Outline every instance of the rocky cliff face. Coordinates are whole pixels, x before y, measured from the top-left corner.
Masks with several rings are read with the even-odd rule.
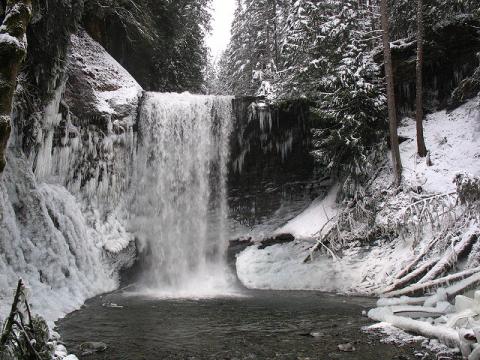
[[[50,320],[76,308],[87,298],[116,287],[118,269],[132,262],[135,254],[132,235],[125,229],[125,215],[121,210],[122,196],[129,182],[129,167],[134,153],[135,141],[134,127],[137,107],[143,91],[137,82],[99,45],[80,29],[77,34],[69,36],[63,66],[51,71],[46,90],[50,96],[29,91],[28,74],[21,80],[13,118],[13,132],[7,153],[7,167],[0,180],[0,248],[4,249],[0,258],[0,299],[10,297],[10,291],[20,275],[34,291],[33,306]],[[6,310],[0,306],[0,315]]]
[[[229,205],[232,217],[241,224],[250,227],[267,222],[277,211],[277,221],[282,221],[283,216],[289,217],[282,211],[297,210],[310,200],[322,194],[325,184],[319,171],[315,166],[311,153],[311,125],[308,102],[301,100],[290,101],[275,105],[268,105],[259,98],[241,97],[234,100],[236,120],[232,141],[232,156],[229,175]]]

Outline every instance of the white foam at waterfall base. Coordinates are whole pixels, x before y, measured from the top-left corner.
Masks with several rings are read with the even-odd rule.
[[[132,191],[130,227],[139,241],[143,271],[140,292],[159,297],[206,297],[232,294],[234,279],[225,262],[227,238],[225,223],[227,219],[226,188],[227,164],[229,157],[229,138],[232,128],[232,98],[183,94],[169,94],[147,93],[140,111],[139,130],[139,143],[134,180],[136,185]]]

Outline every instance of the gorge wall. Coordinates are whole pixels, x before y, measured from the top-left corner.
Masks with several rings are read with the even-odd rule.
[[[249,228],[266,223],[272,218],[273,214],[281,209],[287,211],[301,208],[307,202],[322,194],[325,190],[325,182],[310,153],[312,149],[311,142],[312,135],[308,101],[294,100],[268,106],[262,98],[240,97],[234,100],[235,123],[231,141],[232,153],[229,175],[229,207],[232,218],[237,222]],[[283,214],[278,213],[276,217],[281,221]]]
[[[80,306],[86,298],[118,287],[118,269],[132,262],[135,254],[132,235],[127,231],[123,209],[124,193],[129,185],[129,168],[133,158],[136,138],[133,130],[142,89],[126,71],[84,32],[80,31],[70,39],[71,43],[66,54],[67,66],[59,74],[57,85],[43,110],[29,112],[36,104],[25,107],[25,98],[15,103],[13,130],[7,153],[7,166],[1,178],[0,225],[0,245],[2,252],[0,259],[1,278],[0,295],[2,306],[0,313],[4,314],[15,283],[21,276],[35,294],[32,298],[32,307],[50,321]]]

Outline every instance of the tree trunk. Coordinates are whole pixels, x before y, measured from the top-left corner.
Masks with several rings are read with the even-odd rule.
[[[5,323],[4,328],[2,333],[0,330],[0,349],[2,349],[6,344],[8,340],[11,335],[18,307],[20,300],[20,296],[22,293],[24,285],[22,280],[20,279],[18,282],[17,288],[15,293],[14,300],[12,304],[10,313]]]
[[[388,7],[387,0],[381,0],[380,5],[381,17],[382,33],[384,53],[385,74],[386,78],[387,90],[388,114],[389,122],[390,138],[392,157],[394,175],[395,179],[395,183],[397,186],[401,184],[402,167],[399,148],[399,143],[397,129],[397,118],[395,101],[394,84],[392,63],[389,38]]]
[[[26,37],[26,29],[32,14],[32,7],[31,0],[7,0],[6,4],[5,17],[0,28],[0,174],[5,166],[5,152],[11,129],[11,115],[13,95],[16,87],[16,79],[21,65],[26,55],[27,46]]]
[[[447,284],[456,283],[447,289],[447,296],[452,296],[449,294],[454,293],[456,296],[462,290],[470,286],[477,285],[480,283],[480,266],[472,269],[469,269],[440,278],[423,283],[418,283],[402,289],[383,294],[385,298],[408,296],[423,294],[433,289],[436,289]]]
[[[423,15],[423,0],[417,0],[417,49],[416,74],[416,118],[417,152],[420,157],[424,157],[427,155],[427,151],[424,138],[423,129],[423,60],[424,56],[423,51],[424,34]]]

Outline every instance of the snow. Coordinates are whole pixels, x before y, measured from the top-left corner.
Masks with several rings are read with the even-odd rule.
[[[478,359],[478,344],[475,343],[480,339],[480,327],[477,319],[480,314],[480,291],[475,291],[473,298],[462,295],[457,295],[455,299],[455,307],[446,301],[438,301],[435,308],[430,308],[426,305],[433,302],[428,298],[425,302],[425,306],[404,306],[402,312],[402,307],[385,305],[369,311],[368,315],[371,319],[382,322],[372,327],[376,328],[388,328],[390,326],[394,326],[400,330],[412,332],[430,338],[436,338],[442,343],[450,347],[459,347],[464,358],[474,359]],[[445,297],[446,294],[452,292],[452,287],[445,289],[439,289],[437,293],[432,298],[440,299]],[[406,334],[399,332],[395,335],[402,341]],[[413,318],[422,313],[426,316],[422,319],[416,320]],[[476,342],[471,338],[476,338]]]
[[[381,322],[362,328],[365,332],[373,334],[380,334],[382,338],[380,340],[381,342],[398,346],[403,346],[407,344],[422,342],[423,347],[437,354],[437,359],[442,359],[441,355],[445,356],[445,359],[449,359],[458,353],[458,349],[452,349],[441,343],[436,339],[428,339],[423,336],[416,335],[405,332],[385,322]]]
[[[259,250],[257,246],[249,247],[237,256],[236,264],[237,274],[242,284],[248,288],[280,290],[316,290],[350,294],[375,294],[385,283],[390,278],[390,274],[399,269],[401,263],[409,259],[412,253],[411,246],[398,239],[387,245],[365,248],[357,247],[345,250],[338,260],[319,254],[314,257],[313,262],[303,263],[315,243],[301,240],[288,244],[271,246]]]
[[[338,206],[336,202],[336,195],[338,190],[338,186],[334,186],[329,192],[325,198],[318,198],[304,211],[296,217],[288,222],[283,226],[276,230],[275,234],[291,233],[296,239],[313,239],[327,223],[332,222],[337,214],[338,210]]]
[[[12,45],[17,48],[22,49],[24,52],[26,49],[25,42],[22,42],[17,39],[17,38],[6,33],[2,33],[1,35],[0,33],[0,43],[6,43]]]
[[[81,67],[89,80],[95,94],[97,103],[97,108],[102,112],[106,114],[114,114],[118,112],[119,108],[126,107],[128,104],[137,103],[142,91],[141,87],[129,73],[124,68],[84,31],[80,30],[77,34],[71,36],[72,48],[71,52],[69,56],[71,62],[77,62],[77,66]]]
[[[425,336],[439,339],[443,343],[452,347],[456,347],[460,345],[460,339],[457,331],[448,327],[440,325],[433,325],[427,322],[394,315],[389,308],[376,308],[369,311],[368,314],[369,318],[381,322],[386,322],[405,331],[411,331]]]
[[[347,271],[342,271],[341,267],[334,266],[332,259],[326,258],[320,259],[311,264],[302,264],[301,258],[306,256],[308,252],[308,246],[297,244],[275,245],[261,250],[256,247],[249,247],[237,257],[236,265],[238,278],[245,287],[259,289],[292,290],[310,290],[337,291],[342,289],[342,286],[345,291],[349,284],[353,284],[352,274]]]
[[[415,120],[406,118],[399,130],[399,135],[410,139],[400,145],[402,163],[404,167],[404,183],[413,186],[420,185],[425,191],[435,193],[444,193],[455,191],[454,177],[459,172],[466,172],[480,177],[480,98],[475,98],[452,112],[441,111],[427,116],[424,125],[425,140],[433,165],[427,166],[425,160],[420,158],[416,155],[416,140]]]
[[[289,233],[295,236],[296,241],[288,244],[276,245],[261,249],[255,246],[248,248],[238,255],[236,263],[239,279],[247,288],[272,289],[311,289],[354,294],[375,294],[381,291],[404,266],[412,261],[413,257],[426,246],[432,238],[432,232],[427,229],[416,246],[412,237],[389,239],[378,238],[372,246],[359,246],[354,243],[352,247],[344,249],[336,261],[324,255],[316,255],[312,262],[302,263],[315,243],[319,232],[323,227],[323,234],[328,230],[327,221],[335,217],[342,207],[335,202],[337,187],[333,187],[325,198],[316,200],[303,212],[275,230],[274,234]],[[411,139],[401,144],[401,154],[405,168],[404,172],[406,188],[422,185],[425,192],[442,193],[455,191],[455,186],[452,182],[457,172],[464,171],[480,176],[480,114],[479,97],[450,113],[443,111],[429,115],[425,124],[425,138],[434,164],[429,168],[425,163],[425,159],[416,158],[415,122],[408,118],[399,129],[400,134]],[[403,210],[412,200],[402,192],[391,197],[388,203],[380,204],[385,208],[377,215],[376,222],[388,229],[402,218]],[[374,186],[384,190],[386,184],[390,184],[392,175],[388,169],[380,174]],[[471,228],[466,236],[475,230]],[[457,247],[462,247],[463,241]]]

